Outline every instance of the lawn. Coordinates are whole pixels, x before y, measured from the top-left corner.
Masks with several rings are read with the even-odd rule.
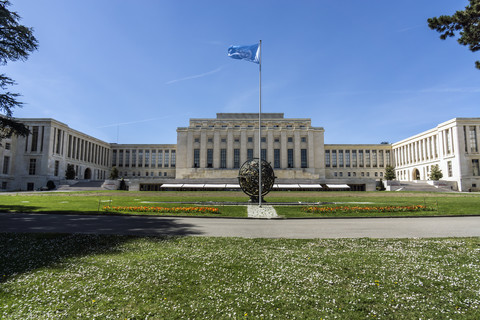
[[[138,237],[99,235],[0,234],[0,319],[222,319],[414,319],[478,319],[480,304],[480,238],[380,240],[370,239],[305,240],[187,237]]]
[[[352,217],[394,216],[455,215],[473,215],[480,214],[480,194],[467,193],[389,192],[285,192],[275,191],[266,196],[267,203],[296,203],[297,205],[283,206],[275,205],[277,212],[281,217],[290,218]],[[97,192],[82,192],[60,193],[53,192],[35,193],[0,194],[0,211],[6,212],[39,212],[105,214],[104,206],[155,207],[211,207],[219,209],[219,213],[213,213],[179,212],[172,215],[182,216],[247,217],[246,206],[248,198],[241,191],[235,192],[222,191],[212,192],[133,192],[111,191],[99,191]],[[419,212],[371,213],[306,213],[302,211],[302,207],[311,205],[305,203],[318,203],[323,206],[355,206],[372,207],[424,205],[433,210]],[[126,212],[129,214],[170,215],[173,213],[153,213]]]

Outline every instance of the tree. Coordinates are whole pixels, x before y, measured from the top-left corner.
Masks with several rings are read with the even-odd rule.
[[[118,179],[119,175],[119,173],[118,169],[114,166],[115,167],[112,167],[111,171],[110,176],[109,178],[113,180]]]
[[[457,11],[454,15],[450,16],[443,15],[439,17],[435,17],[427,19],[428,25],[431,29],[441,33],[440,37],[443,41],[448,37],[454,37],[457,31],[460,36],[457,40],[459,44],[467,46],[468,44],[470,51],[475,52],[480,50],[480,0],[470,0],[470,5],[466,6],[464,11]],[[480,61],[475,61],[476,68],[480,69]]]
[[[387,165],[385,168],[385,179],[389,181],[396,179],[396,175],[393,166]]]
[[[65,172],[65,177],[67,180],[71,180],[75,179],[76,174],[75,169],[73,164],[67,164],[66,173]]]
[[[438,181],[439,180],[443,177],[443,174],[441,170],[440,170],[438,165],[433,165],[430,170],[430,173],[429,178],[432,180]]]
[[[12,4],[7,0],[0,0],[0,65],[6,65],[8,61],[15,61],[19,60],[24,61],[28,58],[29,54],[37,49],[38,43],[36,39],[33,35],[33,29],[19,24],[20,16],[15,12],[10,11],[6,8]],[[15,81],[4,74],[0,74],[0,139],[11,136],[12,134],[25,136],[30,133],[27,127],[13,118],[12,114],[15,107],[22,107],[23,103],[17,100],[20,94],[8,91],[8,87],[14,85]]]

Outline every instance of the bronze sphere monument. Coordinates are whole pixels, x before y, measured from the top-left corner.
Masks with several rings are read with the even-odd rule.
[[[239,171],[238,181],[244,193],[250,196],[250,202],[259,202],[259,167],[260,161],[257,157],[246,161],[241,167]],[[261,160],[261,192],[262,202],[264,196],[269,193],[272,189],[274,184],[275,178],[274,172],[270,164],[266,160]]]

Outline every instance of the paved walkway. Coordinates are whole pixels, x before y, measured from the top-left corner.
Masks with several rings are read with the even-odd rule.
[[[443,237],[480,237],[480,217],[446,217],[424,218],[381,218],[359,219],[301,219],[279,220],[203,218],[150,217],[77,215],[0,213],[0,232],[46,232],[148,235],[218,236],[233,237],[258,238],[358,238],[362,237],[381,238]]]

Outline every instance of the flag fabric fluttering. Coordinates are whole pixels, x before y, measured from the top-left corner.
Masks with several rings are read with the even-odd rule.
[[[228,56],[234,59],[241,59],[259,64],[260,62],[260,51],[259,44],[254,44],[256,45],[242,46],[230,46],[228,49]]]

